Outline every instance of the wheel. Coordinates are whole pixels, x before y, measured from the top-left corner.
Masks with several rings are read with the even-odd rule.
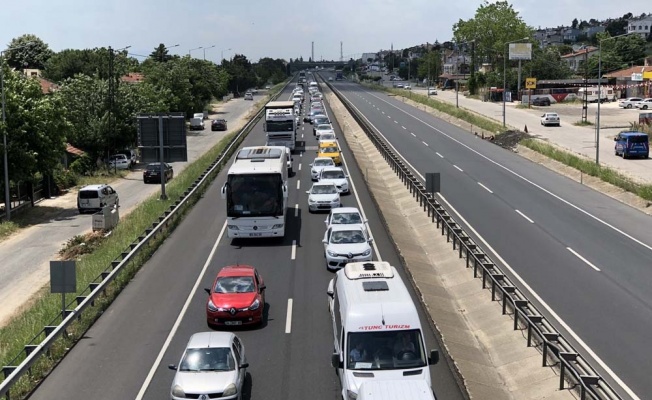
[[[630,105],[629,103],[626,107],[627,109],[631,109],[632,107],[631,103]]]
[[[623,159],[627,159],[628,157],[625,150],[623,150],[622,157]]]
[[[643,105],[642,108],[643,110],[647,110],[648,108],[648,106],[647,105]]]

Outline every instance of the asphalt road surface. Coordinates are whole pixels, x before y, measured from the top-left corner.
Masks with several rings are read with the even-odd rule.
[[[259,329],[237,331],[245,346],[251,380],[244,392],[244,399],[341,399],[340,384],[330,363],[332,348],[332,326],[327,306],[326,288],[334,273],[327,271],[323,255],[324,214],[307,213],[307,191],[311,184],[308,164],[312,161],[316,144],[311,125],[307,124],[297,131],[305,136],[307,151],[294,155],[294,177],[290,177],[286,237],[281,241],[232,241],[224,236],[225,206],[219,192],[227,174],[224,170],[194,208],[111,306],[35,392],[30,399],[84,399],[96,397],[107,399],[168,399],[174,372],[167,368],[167,364],[177,364],[187,340],[193,333],[207,330],[205,315],[206,294],[202,289],[210,286],[221,266],[238,263],[251,264],[258,268],[266,283],[266,323]],[[343,205],[362,207],[367,215],[374,242],[383,260],[395,265],[405,279],[399,259],[374,207],[346,143],[340,139],[346,166],[355,185],[356,193],[343,198]],[[431,367],[431,377],[439,399],[463,399],[461,393],[443,356],[440,363]],[[265,141],[260,122],[245,141],[244,145],[262,145]],[[426,321],[423,310],[419,307],[426,334],[427,348],[440,348]],[[286,320],[289,298],[293,304],[290,323]],[[292,85],[284,93],[289,96]]]
[[[651,393],[652,352],[649,341],[652,324],[652,233],[649,228],[652,220],[649,216],[544,168],[389,96],[349,82],[334,82],[334,86],[370,121],[418,173],[437,172],[441,174],[441,199],[456,218],[520,287],[530,292],[529,297],[538,307],[576,347],[612,385],[620,379],[627,386],[621,392],[626,398],[635,394],[644,398]]]

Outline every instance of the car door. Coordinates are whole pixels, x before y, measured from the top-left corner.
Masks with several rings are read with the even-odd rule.
[[[112,187],[108,186],[107,188],[108,194],[107,204],[114,205],[118,203],[118,197],[117,193]]]
[[[231,345],[231,350],[233,353],[233,357],[235,360],[235,366],[238,370],[238,374],[235,385],[238,389],[238,393],[242,393],[242,386],[244,386],[245,375],[248,371],[244,368],[239,367],[245,362],[243,353],[244,349],[237,336],[233,336],[233,341]]]
[[[330,238],[332,229],[330,228],[325,232],[324,239],[324,254],[326,251]]]

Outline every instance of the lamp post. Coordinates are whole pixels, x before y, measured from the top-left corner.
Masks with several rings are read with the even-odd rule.
[[[614,39],[619,37],[626,36],[630,34],[630,32],[624,34],[613,36],[599,40],[599,49],[598,82],[598,102],[597,106],[596,127],[596,164],[599,165],[599,150],[600,128],[600,106],[602,102],[601,81],[602,80],[601,73],[601,50],[602,42],[607,40]]]
[[[456,86],[456,108],[459,108],[459,84],[458,79],[455,80]],[[458,46],[460,45],[472,43],[475,43],[475,39],[472,39],[472,40],[459,43],[456,43]],[[458,48],[458,59],[457,61],[459,61],[459,46]],[[466,61],[464,55],[464,62]],[[458,64],[456,61],[456,66]],[[458,70],[458,74],[459,76],[459,72]]]
[[[3,159],[4,175],[5,197],[5,207],[6,221],[10,221],[11,215],[10,192],[10,188],[8,168],[8,160],[7,137],[6,114],[4,82],[4,53],[7,51],[14,50],[27,47],[33,44],[31,41],[23,45],[0,51],[0,87],[2,106],[3,143]]]
[[[159,61],[164,62],[165,60],[165,51],[169,50],[170,48],[179,47],[180,45],[178,44],[170,46],[166,47],[165,47],[161,53],[161,60]]]
[[[504,64],[503,73],[504,77],[503,82],[503,118],[503,127],[506,127],[506,63],[508,56],[507,54],[504,54]],[[526,40],[530,39],[526,37],[527,38],[524,38],[509,42],[505,43],[505,53],[507,53],[508,45],[511,44],[520,42]]]
[[[188,51],[188,55],[189,57],[191,56],[191,52],[195,50],[202,49],[204,48],[201,46],[196,48],[191,49]]]
[[[209,47],[205,47],[203,48],[203,52],[204,60],[206,60],[206,50],[209,49],[216,47],[216,45],[213,45]]]
[[[230,51],[233,49],[229,48],[227,49],[225,49],[221,50],[221,56],[220,63],[222,62],[224,58],[223,55],[224,51]]]
[[[132,46],[127,46],[123,48],[119,49],[113,49],[109,46],[108,50],[109,52],[109,79],[108,84],[109,106],[109,130],[110,134],[113,139],[113,146],[115,151],[116,140],[115,136],[113,119],[114,115],[115,91],[114,66],[115,53],[125,50]],[[114,162],[114,173],[117,174],[117,162]]]

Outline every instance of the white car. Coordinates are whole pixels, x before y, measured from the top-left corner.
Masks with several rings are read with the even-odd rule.
[[[622,99],[619,103],[619,107],[622,108],[631,109],[631,108],[635,107],[636,103],[637,103],[643,100],[642,98],[638,97],[629,97],[631,98]]]
[[[318,157],[310,164],[311,170],[311,177],[312,181],[318,181],[322,169],[326,167],[335,167],[334,160],[330,157]]]
[[[336,186],[332,183],[324,183],[318,182],[313,184],[310,190],[305,192],[310,195],[308,198],[309,212],[313,212],[323,210],[330,210],[341,206],[340,196]]]
[[[412,85],[406,84],[402,87],[407,90],[411,90],[412,89],[411,86]]]
[[[346,175],[341,167],[324,167],[321,171],[319,178],[319,182],[334,183],[337,189],[340,194],[350,194],[348,176]]]
[[[333,225],[328,228],[323,238],[324,250],[328,269],[343,268],[347,263],[358,262],[371,261],[372,257],[372,251],[371,244],[373,239],[368,237],[366,229],[361,223],[357,225]]]
[[[342,207],[338,208],[332,209],[328,216],[324,222],[325,222],[327,228],[333,225],[365,224],[367,222],[362,216],[358,208],[354,207]]]
[[[172,383],[170,395],[173,400],[190,398],[209,399],[217,393],[221,394],[220,399],[240,399],[248,365],[245,358],[245,350],[239,338],[231,332],[198,332],[192,335],[177,366],[172,364],[168,367],[176,372]]]
[[[333,77],[328,77],[328,81],[333,81]]]
[[[334,133],[334,130],[331,124],[320,124],[314,129],[314,133],[319,139],[319,136],[323,133]]]
[[[428,94],[431,95],[437,95],[437,89],[434,87],[429,87],[428,90]]]
[[[114,169],[125,170],[131,168],[131,160],[124,154],[115,154],[117,155],[112,155],[109,160],[109,169]]]
[[[318,140],[319,143],[324,142],[337,142],[337,139],[335,134],[331,132],[324,132],[319,135]]]
[[[560,118],[558,114],[556,113],[546,113],[542,115],[541,120],[541,125],[547,126],[550,125],[554,125],[561,126]]]
[[[636,103],[635,102],[635,107],[639,109],[646,110],[650,108],[652,108],[652,98],[646,98],[642,100]]]

